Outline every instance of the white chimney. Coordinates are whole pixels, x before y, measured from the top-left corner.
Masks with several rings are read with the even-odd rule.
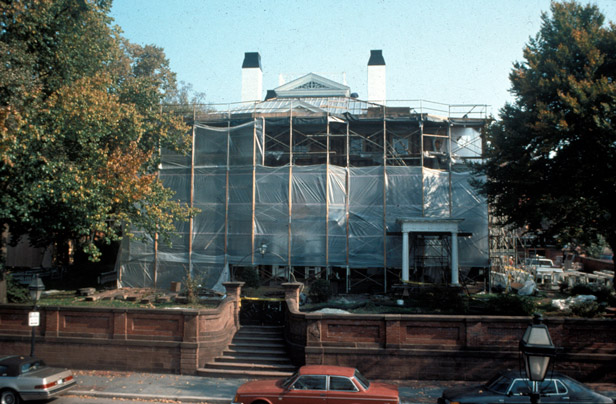
[[[262,97],[262,71],[260,54],[257,52],[246,52],[242,67],[242,85],[241,102],[252,102],[261,101]]]
[[[368,64],[368,101],[371,102],[385,105],[386,101],[386,65],[382,54],[382,50],[372,50]]]

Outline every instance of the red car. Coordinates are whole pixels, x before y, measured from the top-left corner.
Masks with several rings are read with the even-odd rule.
[[[313,365],[301,367],[294,375],[286,379],[272,380],[262,380],[247,382],[239,387],[232,404],[372,404],[399,404],[399,398],[398,387],[393,384],[370,382],[356,369],[348,367]]]

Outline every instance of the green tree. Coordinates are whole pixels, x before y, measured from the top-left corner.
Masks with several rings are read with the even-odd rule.
[[[486,129],[487,161],[477,169],[488,178],[481,186],[497,215],[504,218],[507,224],[514,225],[563,242],[574,241],[583,244],[591,244],[601,234],[612,248],[616,248],[616,132],[614,127],[616,106],[616,32],[613,24],[604,25],[604,17],[596,6],[553,2],[551,6],[551,15],[543,12],[541,29],[535,38],[531,38],[524,51],[524,61],[515,63],[510,78],[515,101],[501,108],[501,119]]]
[[[67,240],[75,240],[92,260],[97,260],[101,254],[96,244],[112,242],[129,233],[122,229],[138,228],[151,235],[158,233],[161,240],[168,240],[175,229],[173,222],[186,219],[193,211],[172,198],[174,193],[164,187],[156,176],[160,147],[185,152],[191,144],[186,127],[181,116],[162,109],[161,104],[167,93],[177,93],[175,74],[171,71],[162,49],[154,46],[140,47],[122,39],[109,16],[111,2],[104,0],[0,0],[0,158],[0,226],[9,229],[13,242],[26,233],[34,246],[65,245]]]

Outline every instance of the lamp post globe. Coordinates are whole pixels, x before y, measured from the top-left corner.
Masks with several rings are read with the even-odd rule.
[[[28,287],[30,296],[32,301],[36,303],[39,300],[42,293],[45,289],[44,283],[42,281],[37,275],[31,282]]]
[[[540,394],[537,387],[538,382],[542,382],[545,378],[550,363],[550,359],[555,356],[556,351],[556,347],[553,343],[546,325],[542,324],[542,320],[540,316],[536,315],[532,324],[526,330],[520,342],[520,350],[522,353],[526,373],[528,378],[532,383],[531,403],[538,403]]]

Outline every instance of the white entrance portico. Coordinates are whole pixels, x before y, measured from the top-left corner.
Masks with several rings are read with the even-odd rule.
[[[458,250],[458,241],[459,225],[464,219],[450,219],[426,217],[417,217],[415,218],[400,218],[397,220],[401,227],[403,239],[402,250],[402,282],[409,282],[409,233],[421,233],[426,234],[449,233],[451,237],[451,285],[459,285]]]

